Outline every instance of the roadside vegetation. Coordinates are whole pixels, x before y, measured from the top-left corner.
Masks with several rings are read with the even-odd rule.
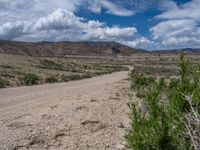
[[[21,56],[9,55],[0,55],[1,60],[0,61],[0,88],[19,86],[26,85],[28,86],[33,85],[48,83],[66,82],[74,80],[80,80],[85,78],[89,78],[100,75],[107,74],[117,71],[124,71],[129,69],[121,65],[115,64],[106,63],[88,62],[80,60],[70,60],[62,58],[38,58]]]
[[[6,80],[0,79],[0,88],[4,88],[9,85],[9,82]]]
[[[137,99],[133,102],[132,100],[129,104],[129,108],[131,109],[131,130],[127,133],[125,137],[127,141],[127,145],[128,149],[141,150],[199,150],[200,148],[200,79],[200,66],[191,66],[181,53],[179,59],[179,74],[175,73],[176,76],[169,76],[168,72],[167,75],[162,77],[153,75],[151,73],[139,72],[136,70],[131,71],[131,79],[132,83],[131,88],[134,92]]]
[[[24,79],[24,84],[27,85],[34,85],[39,84],[40,79],[39,78],[37,75],[33,74],[25,74],[24,77],[23,81]]]

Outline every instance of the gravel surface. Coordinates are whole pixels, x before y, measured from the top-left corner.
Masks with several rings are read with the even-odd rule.
[[[34,150],[46,149],[51,150],[60,150],[64,149],[71,150],[123,150],[125,142],[123,137],[129,126],[128,111],[127,103],[129,100],[127,96],[130,83],[126,80],[128,77],[128,71],[123,71],[88,79],[64,83],[50,84],[36,86],[0,89],[0,150],[23,150],[27,149]]]

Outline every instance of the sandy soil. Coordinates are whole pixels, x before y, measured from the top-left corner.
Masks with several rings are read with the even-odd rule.
[[[60,150],[64,149],[71,150],[117,150],[123,149],[125,142],[123,137],[129,125],[128,112],[127,104],[128,100],[127,94],[130,82],[126,80],[128,77],[128,72],[124,71],[84,80],[65,83],[41,85],[37,86],[2,89],[0,91],[0,149],[3,150],[12,149],[17,150],[30,149],[37,150],[41,149],[56,150]]]

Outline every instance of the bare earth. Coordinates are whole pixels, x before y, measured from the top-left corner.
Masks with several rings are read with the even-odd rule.
[[[127,96],[130,82],[126,80],[128,77],[128,71],[124,71],[84,80],[65,83],[51,84],[27,87],[23,87],[3,89],[0,90],[0,149],[3,150],[12,149],[16,150],[31,149],[38,150],[42,149],[55,150],[60,150],[64,149],[71,150],[119,150],[124,148],[124,135],[129,125],[127,102],[129,101]]]

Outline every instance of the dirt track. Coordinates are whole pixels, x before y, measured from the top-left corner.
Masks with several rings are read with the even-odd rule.
[[[18,150],[25,149],[32,149],[36,150],[40,149],[59,150],[65,149],[74,150],[112,150],[123,149],[124,140],[123,136],[129,125],[129,120],[127,114],[128,109],[127,106],[128,99],[127,94],[129,86],[129,82],[124,79],[128,78],[128,72],[124,71],[84,80],[65,83],[41,85],[37,86],[2,89],[0,91],[0,149],[14,149]]]

